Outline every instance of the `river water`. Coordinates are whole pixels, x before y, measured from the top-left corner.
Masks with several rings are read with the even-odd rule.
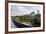
[[[11,28],[17,28],[17,27],[13,22],[11,19]]]

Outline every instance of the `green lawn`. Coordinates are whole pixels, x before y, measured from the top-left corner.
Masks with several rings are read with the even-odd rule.
[[[32,17],[24,16],[11,16],[11,18],[15,21],[19,23],[27,23],[28,24],[29,23],[30,24],[34,23],[36,26],[36,24],[40,24],[40,16],[38,15],[36,15]]]
[[[24,23],[29,23],[30,22],[31,24],[32,19],[27,17],[21,16],[11,16],[11,18],[17,22]]]

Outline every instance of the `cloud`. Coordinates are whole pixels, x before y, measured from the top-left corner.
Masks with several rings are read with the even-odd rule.
[[[23,15],[31,13],[32,11],[36,13],[37,13],[37,10],[40,10],[40,6],[23,6],[15,5],[11,5],[11,15],[14,16],[19,15]]]

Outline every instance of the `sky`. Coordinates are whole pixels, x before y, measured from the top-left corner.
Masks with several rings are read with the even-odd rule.
[[[40,6],[27,6],[15,5],[11,5],[11,16],[17,16],[29,14],[32,12],[36,12],[34,13],[37,14],[37,10],[41,11],[40,10]]]

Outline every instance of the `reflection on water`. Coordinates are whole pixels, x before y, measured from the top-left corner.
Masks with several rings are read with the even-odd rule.
[[[13,22],[11,19],[11,28],[16,28],[17,27]]]

